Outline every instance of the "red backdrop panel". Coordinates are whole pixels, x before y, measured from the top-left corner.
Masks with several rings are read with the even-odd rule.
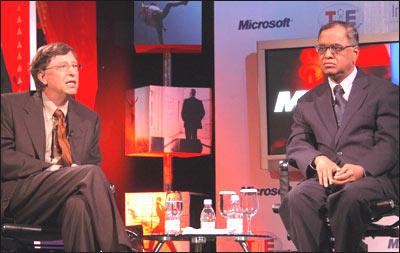
[[[11,84],[13,92],[29,91],[29,81],[30,77],[29,70],[30,59],[29,50],[29,1],[1,1],[1,44],[6,68],[10,77]]]
[[[76,99],[82,103],[93,109],[95,102],[98,87],[97,66],[96,22],[96,2],[90,1],[37,1],[37,11],[43,31],[48,43],[57,42],[63,42],[69,44],[77,53],[79,62],[83,65],[83,69],[80,74],[80,86],[77,94]]]

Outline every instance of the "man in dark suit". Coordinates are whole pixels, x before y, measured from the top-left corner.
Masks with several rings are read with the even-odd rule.
[[[185,130],[186,140],[194,141],[198,139],[197,136],[197,129],[201,129],[202,127],[201,121],[204,117],[205,113],[204,107],[202,101],[195,97],[196,93],[196,89],[191,89],[190,94],[190,98],[185,99],[182,107],[181,116],[184,122],[184,126]]]
[[[291,190],[283,201],[280,210],[282,220],[297,249],[304,252],[328,250],[329,230],[326,226],[325,215],[329,218],[332,233],[335,239],[335,251],[357,251],[370,218],[369,202],[376,199],[392,198],[398,201],[399,189],[399,88],[388,81],[372,76],[368,76],[354,66],[359,53],[358,42],[358,33],[355,27],[345,22],[335,21],[322,27],[319,32],[317,49],[322,70],[328,77],[327,81],[306,93],[298,102],[294,112],[292,130],[287,146],[287,154],[290,159],[294,159],[306,179]]]
[[[17,223],[38,225],[49,224],[57,224],[61,229],[65,251],[81,252],[102,250],[107,252],[132,250],[131,243],[127,235],[107,179],[100,168],[101,156],[99,146],[100,124],[98,114],[74,100],[71,96],[76,94],[79,83],[79,70],[81,66],[77,61],[76,53],[68,45],[61,43],[52,43],[39,48],[31,63],[31,73],[35,81],[37,92],[6,94],[1,95],[1,215],[14,218]]]

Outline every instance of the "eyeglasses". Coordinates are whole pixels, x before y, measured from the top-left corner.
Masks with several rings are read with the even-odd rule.
[[[358,45],[355,45],[343,46],[339,44],[334,44],[326,46],[320,45],[316,45],[315,48],[318,54],[320,55],[324,55],[326,53],[327,49],[330,49],[331,53],[336,54],[338,54],[345,49],[350,47],[354,47]]]
[[[65,72],[69,70],[72,67],[73,70],[78,71],[82,70],[82,64],[71,64],[73,65],[65,64],[61,64],[63,65],[59,65],[46,68],[45,70],[52,69],[54,68],[55,69],[59,71]]]

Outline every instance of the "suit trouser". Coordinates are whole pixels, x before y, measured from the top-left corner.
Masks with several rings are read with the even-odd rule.
[[[185,134],[186,140],[197,140],[197,128],[195,127],[186,127],[185,130]]]
[[[387,198],[399,199],[387,177],[365,177],[358,181],[346,184],[343,188],[338,191],[328,195],[326,190],[314,177],[303,181],[289,192],[282,202],[280,209],[280,215],[286,229],[297,249],[304,252],[328,251],[329,239],[330,232],[326,225],[325,217],[329,218],[332,234],[335,239],[335,250],[339,252],[346,251],[353,252],[359,250],[359,246],[361,242],[363,233],[365,232],[370,222],[371,211],[368,204],[371,200]]]
[[[79,166],[64,168],[53,172],[49,171],[44,171],[20,180],[8,208],[9,212],[13,215],[17,223],[30,224],[34,225],[55,224],[61,225],[61,230],[65,251],[73,251],[77,252],[88,251],[118,251],[122,245],[132,247],[123,224],[107,179],[100,168],[94,165]]]

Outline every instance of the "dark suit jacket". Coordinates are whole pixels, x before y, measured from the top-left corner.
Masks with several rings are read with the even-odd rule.
[[[329,84],[326,82],[307,92],[304,96],[300,98],[294,111],[292,131],[288,141],[287,150],[288,157],[295,160],[303,175],[307,177],[312,176],[312,170],[308,167],[316,155],[324,154],[337,163],[349,163],[361,165],[369,176],[384,176],[393,183],[398,193],[399,161],[399,88],[388,81],[372,76],[367,75],[359,70],[353,84],[343,118],[342,127],[338,129],[334,114],[333,101]]]
[[[190,97],[190,98],[185,99],[182,107],[181,116],[184,122],[184,127],[187,128],[187,127],[192,128],[202,128],[202,126],[201,121],[205,114],[204,106],[203,105],[202,101],[194,97]]]
[[[42,172],[51,165],[45,161],[45,131],[43,111],[43,104],[40,92],[33,93],[10,93],[1,95],[1,216],[4,217],[4,212],[18,184],[23,182],[24,178],[34,174]],[[69,102],[67,118],[68,122],[68,134],[72,152],[72,157],[75,164],[93,164],[100,165],[101,157],[99,146],[100,123],[98,115],[94,112],[81,104],[80,104],[70,97]]]

